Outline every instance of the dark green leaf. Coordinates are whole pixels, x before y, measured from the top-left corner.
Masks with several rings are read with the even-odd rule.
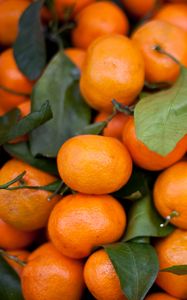
[[[187,265],[174,265],[176,266],[169,267],[161,270],[161,272],[168,272],[178,275],[187,275]]]
[[[135,200],[139,199],[143,196],[147,194],[147,187],[145,179],[145,176],[143,172],[134,168],[133,172],[130,179],[129,180],[126,185],[112,195],[114,195],[114,197],[117,197],[131,200]]]
[[[127,243],[119,243],[111,245],[104,247],[111,260],[115,269],[120,280],[121,285],[122,289],[128,300],[143,300],[145,296],[149,290],[152,286],[157,276],[159,269],[159,265],[157,256],[155,250],[151,245],[138,243],[129,242]]]
[[[15,43],[13,47],[14,51],[14,55],[18,66],[22,73],[26,75],[30,80],[34,80],[38,78],[45,66],[46,62],[46,50],[44,36],[42,27],[40,19],[41,10],[44,0],[38,0],[32,3],[31,3],[29,7],[25,10],[20,19],[19,26],[19,31],[18,36]]]
[[[21,291],[20,280],[18,276],[14,270],[10,267],[4,259],[0,255],[0,299],[5,300],[23,300],[23,297]]]
[[[148,237],[137,237],[139,238],[135,238],[130,241],[132,242],[141,243],[150,244],[150,238]]]
[[[14,109],[10,111],[2,116],[0,116],[0,134],[1,136],[1,132],[5,131],[9,131],[10,129],[11,128],[16,124],[20,117],[20,113],[19,109],[15,108],[17,109]]]
[[[80,95],[79,86],[78,81],[74,79],[76,69],[72,62],[60,51],[52,60],[46,69],[44,73],[35,86],[32,97],[32,109],[36,110],[46,99],[50,99],[50,103],[53,111],[53,119],[31,133],[31,150],[34,156],[40,154],[50,157],[55,157],[62,144],[69,138],[76,134],[76,132],[80,130],[90,123],[91,111]]]
[[[12,124],[12,126],[9,125],[0,127],[0,145],[7,143],[7,142],[16,138],[20,136],[24,135],[28,133],[35,128],[39,126],[47,121],[52,118],[52,112],[48,101],[41,106],[39,110],[34,112],[19,120],[16,124]],[[0,125],[5,123],[5,119],[9,120],[6,115],[0,118]],[[16,119],[14,117],[11,121]],[[15,114],[17,114],[16,111]]]
[[[164,156],[174,149],[177,143],[187,132],[187,68],[183,67],[181,69],[181,73],[178,80],[176,82],[171,88],[148,96],[142,98],[138,103],[135,108],[135,122],[137,137],[152,150]]]
[[[99,122],[92,124],[91,124],[85,127],[78,132],[77,131],[77,135],[82,134],[80,135],[85,135],[89,134],[98,135],[101,133],[102,133],[103,129],[107,126],[107,123],[104,121],[100,122]]]
[[[169,224],[165,227],[160,227],[160,223],[161,225],[163,223],[163,219],[159,216],[154,207],[151,198],[149,194],[148,194],[141,199],[134,202],[130,209],[128,216],[128,220],[129,220],[127,228],[124,239],[124,241],[126,241],[139,237],[162,237],[166,236],[172,232],[174,228],[173,227],[173,226]]]
[[[28,143],[24,142],[20,143],[14,144],[5,144],[4,147],[5,151],[7,151],[11,156],[15,157],[24,161],[32,166],[54,175],[58,175],[58,172],[56,164],[56,160],[48,158],[40,157],[33,157],[30,151],[30,149]]]

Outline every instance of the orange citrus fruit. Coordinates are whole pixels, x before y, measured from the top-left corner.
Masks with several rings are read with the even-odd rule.
[[[86,53],[84,50],[77,48],[73,48],[73,47],[71,48],[66,48],[64,51],[64,52],[69,58],[77,67],[78,69],[82,70],[85,59]]]
[[[36,237],[36,232],[25,232],[17,229],[10,225],[6,223],[1,219],[0,220],[0,248],[2,248],[6,250],[16,250],[25,247],[29,245],[33,242]]]
[[[171,296],[168,294],[161,292],[163,293],[159,292],[161,293],[153,293],[149,295],[144,299],[147,300],[181,300],[178,298],[174,298],[176,297]]]
[[[31,1],[25,0],[7,0],[5,1],[1,1],[0,4],[0,12],[1,10],[0,17],[0,43],[1,45],[10,46],[15,42],[18,32],[18,26],[19,20],[22,14],[29,5]]]
[[[58,199],[58,196],[54,197],[49,201],[48,198],[52,193],[47,191],[42,190],[38,190],[28,189],[24,188],[11,191],[3,189],[0,190],[0,216],[4,221],[21,230],[29,231],[44,227],[47,224],[48,218],[53,207],[56,203]],[[52,182],[56,180],[56,178],[23,162],[16,159],[11,159],[1,168],[0,173],[0,185],[4,184],[12,180],[25,171],[27,172],[23,177],[23,182],[18,182],[10,186],[18,186],[23,184],[33,186],[40,186],[47,185]]]
[[[171,4],[167,4],[162,7],[161,8],[157,13],[154,18],[160,20],[165,21],[172,24],[177,26],[186,31],[187,31],[187,3],[172,3]],[[177,44],[179,40],[177,38]]]
[[[182,161],[175,164],[160,174],[157,179],[155,183],[154,190],[154,202],[157,209],[160,214],[165,218],[169,215],[174,211],[175,211],[179,214],[175,216],[177,217],[173,217],[170,222],[180,228],[187,230],[187,200],[186,202],[187,196],[187,161]]]
[[[56,205],[51,214],[49,220],[48,229],[50,238],[57,249],[66,256],[79,259],[87,256],[90,254],[94,247],[104,244],[115,242],[122,236],[126,225],[126,217],[124,209],[118,201],[111,196],[107,195],[86,195],[77,193],[77,194],[66,196]]]
[[[1,53],[0,58],[0,75],[1,73],[0,82],[0,94],[1,104],[2,108],[3,108],[8,111],[9,110],[16,107],[18,105],[27,100],[27,96],[31,93],[33,85],[33,82],[32,82],[25,77],[18,68],[15,61],[13,54],[13,50],[12,49],[8,49]]]
[[[121,289],[120,284],[119,278],[118,278],[113,266],[107,254],[104,250],[99,250],[92,254],[88,259],[85,265],[84,270],[84,277],[86,285],[91,293],[96,299],[103,300],[127,300]]]
[[[122,0],[122,2],[124,5],[126,10],[131,14],[136,17],[140,18],[145,16],[153,10],[156,4],[156,0]]]
[[[129,26],[127,17],[123,11],[114,3],[106,1],[100,1],[89,5],[85,8],[77,15],[75,19],[76,23],[76,27],[72,30],[72,42],[74,46],[80,48],[87,49],[90,44],[97,38],[103,35],[115,33],[120,34],[127,34]]]
[[[174,265],[187,265],[187,231],[179,230],[181,229],[176,229],[172,234],[165,238],[158,241],[155,245],[156,251],[158,255],[160,267],[160,270],[170,267]],[[181,299],[187,299],[187,284],[186,286],[187,279],[187,275],[177,275],[167,272],[159,272],[156,282],[162,289],[172,296]]]
[[[21,114],[21,116],[22,118],[27,116],[31,111],[31,101],[29,100],[26,101],[18,105],[18,109],[20,110]]]
[[[7,254],[13,256],[14,256],[20,260],[21,262],[26,263],[30,254],[31,253],[25,250],[15,250],[13,251],[8,251]],[[7,258],[6,256],[4,257],[5,259],[11,267],[15,270],[17,274],[21,277],[21,275],[23,271],[23,266],[18,263],[19,262],[15,262],[13,259]]]
[[[22,289],[25,300],[61,300],[59,299],[68,300],[80,300],[81,298],[84,286],[83,277],[83,265],[81,261],[75,260],[64,256],[56,250],[52,244],[48,243],[41,246],[40,248],[33,252],[29,258],[29,262],[27,264],[24,268],[21,279],[22,283]]]
[[[54,0],[55,7],[57,15],[59,18],[60,19],[63,21],[67,14],[68,16],[69,17],[73,17],[85,7],[94,2],[96,0]]]
[[[115,138],[92,135],[80,135],[67,140],[61,147],[57,156],[57,162],[59,173],[63,181],[72,189],[79,192],[89,194],[104,194],[113,192],[119,189],[127,182],[131,175],[132,169],[132,161],[130,156],[124,145]]]
[[[141,90],[144,84],[144,62],[142,54],[132,41],[125,36],[114,34],[110,34],[98,38],[92,43],[88,49],[80,81],[80,86],[82,94],[89,105],[97,110],[111,112],[112,110],[112,98],[126,105],[132,104]]]
[[[117,138],[117,139],[122,140],[122,134],[125,123],[128,121],[128,116],[123,113],[117,113],[103,130],[103,135],[105,136]],[[108,118],[110,114],[105,112],[99,112],[96,117],[94,121],[95,122],[100,122],[104,121]]]
[[[129,151],[130,154],[135,164],[142,168],[153,171],[165,169],[181,159],[184,155],[186,153],[187,143],[187,138],[186,136],[179,141],[175,147],[170,153],[165,156],[161,156],[161,155],[151,150],[141,141],[137,138],[135,130],[134,118],[133,117],[129,117],[129,121],[125,124],[123,132],[123,141]]]
[[[148,82],[152,83],[159,82],[174,82],[179,75],[180,69],[179,65],[166,55],[159,53],[155,49],[156,46],[158,46],[162,49],[170,54],[183,64],[187,66],[187,33],[180,28],[167,22],[158,20],[154,20],[146,23],[138,28],[134,33],[132,37],[137,46],[142,52],[144,58],[145,64],[145,78]]]

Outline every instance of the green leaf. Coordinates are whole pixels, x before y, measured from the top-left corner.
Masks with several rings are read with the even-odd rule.
[[[12,156],[22,160],[34,167],[35,167],[41,170],[52,174],[57,176],[58,174],[58,172],[56,164],[56,160],[48,158],[40,157],[33,157],[30,150],[29,146],[27,142],[20,142],[22,143],[12,144],[5,144],[4,147],[5,151],[9,153]]]
[[[143,196],[147,194],[147,187],[144,173],[140,170],[134,168],[131,177],[125,186],[121,188],[121,189],[114,193],[113,192],[114,197],[117,197],[126,199],[131,200],[135,200],[139,199]]]
[[[0,255],[0,271],[1,269],[0,276],[0,299],[5,300],[23,300],[23,297],[21,291],[20,280],[17,274],[16,273]]]
[[[152,286],[157,276],[159,269],[159,265],[158,260],[155,249],[151,245],[138,243],[129,242],[127,243],[119,243],[111,245],[105,247],[105,250],[109,256],[120,280],[121,287],[128,300],[143,300],[145,296],[149,290]]]
[[[17,111],[8,113],[8,117],[6,115],[0,118],[0,145],[4,144],[18,137],[26,134],[47,121],[52,118],[52,112],[48,101],[41,106],[39,110],[29,114],[27,116],[17,121],[17,116],[20,114]],[[6,122],[10,119],[10,123]],[[9,118],[10,114],[12,118]],[[16,120],[17,122],[12,122]],[[2,125],[6,124],[6,126]]]
[[[138,102],[135,108],[135,122],[137,137],[150,149],[164,156],[173,150],[177,143],[187,132],[187,68],[182,67],[180,76],[174,85],[169,89],[144,97]]]
[[[187,265],[177,265],[173,266],[160,270],[162,272],[168,272],[178,275],[187,275]]]
[[[7,131],[16,124],[20,117],[20,110],[16,108],[8,112],[2,116],[0,116],[0,133],[1,135],[1,131],[6,130],[4,131],[8,130]]]
[[[85,135],[89,134],[98,135],[102,133],[103,129],[107,126],[107,122],[103,121],[101,122],[99,122],[91,124],[85,127],[78,132],[77,131],[77,135]]]
[[[163,237],[168,235],[172,232],[174,228],[173,226],[169,224],[165,227],[160,227],[160,224],[164,223],[163,222],[163,220],[159,215],[155,209],[152,202],[151,198],[149,194],[148,194],[141,199],[134,202],[129,211],[128,218],[129,222],[128,223],[127,229],[123,240],[126,241],[139,237]]]
[[[46,62],[46,48],[45,44],[44,35],[40,19],[40,15],[42,6],[43,6],[44,0],[38,0],[29,5],[29,6],[24,12],[20,18],[19,27],[19,31],[18,36],[15,43],[13,47],[15,59],[18,66],[21,71],[25,75],[31,80],[37,79],[43,70],[45,66]]]
[[[52,60],[46,69],[42,77],[38,81],[34,89],[32,97],[32,109],[36,110],[46,99],[50,99],[50,103],[53,111],[53,119],[31,133],[30,139],[31,145],[31,151],[33,155],[41,154],[48,157],[56,157],[59,149],[65,141],[76,134],[80,130],[89,124],[91,116],[91,110],[80,95],[78,80],[75,80],[75,75],[76,69],[72,62],[64,54],[61,50]]]

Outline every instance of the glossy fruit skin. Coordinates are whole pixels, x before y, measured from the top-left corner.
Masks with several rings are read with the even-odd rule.
[[[17,229],[6,223],[1,219],[0,220],[0,248],[2,248],[5,250],[16,250],[27,246],[31,244],[34,240],[36,236],[36,232],[25,232]]]
[[[77,13],[78,13],[85,7],[89,5],[94,2],[96,1],[94,0],[55,0],[54,2],[57,15],[59,19],[63,21],[64,19],[64,14],[65,14],[67,9],[71,9],[72,10],[70,14],[70,18],[75,17]]]
[[[165,21],[177,26],[186,31],[187,31],[187,5],[182,3],[174,3],[172,4],[167,4],[162,7],[161,8],[157,13],[154,18],[160,20]]]
[[[0,10],[1,11],[0,18],[0,44],[6,46],[10,46],[15,42],[18,32],[18,28],[19,20],[22,14],[25,10],[30,4],[30,1],[26,0],[8,0],[4,1],[0,1]]]
[[[0,117],[4,115],[6,112],[0,105]]]
[[[9,251],[7,252],[9,255],[17,257],[21,261],[26,263],[30,254],[31,253],[25,250],[15,250],[13,251]],[[8,263],[16,272],[19,276],[20,277],[21,277],[23,270],[23,266],[22,266],[16,262],[11,259],[9,259],[6,257],[4,257],[5,259]]]
[[[187,200],[186,202],[187,196],[187,161],[182,161],[175,164],[160,174],[157,179],[155,183],[154,190],[154,203],[159,213],[165,218],[174,210],[178,212],[179,216],[172,218],[171,223],[180,228],[187,230]]]
[[[13,50],[10,48],[1,53],[0,58],[0,75],[1,73],[0,82],[0,86],[1,86],[6,89],[11,90],[9,91],[5,91],[7,90],[0,89],[0,93],[1,105],[6,111],[10,110],[25,101],[28,100],[27,96],[31,93],[32,89],[34,83],[27,79],[21,72],[18,68],[15,61],[13,54]],[[18,95],[14,93],[20,93],[23,95]]]
[[[179,230],[181,229],[176,229],[172,234],[156,243],[155,248],[159,258],[160,270],[175,265],[183,265],[187,264],[187,231]],[[180,299],[187,299],[187,284],[186,286],[187,279],[187,275],[176,275],[171,273],[165,272],[160,272],[156,280],[157,285],[169,294]]]
[[[141,1],[137,0],[121,0],[121,1],[124,5],[126,10],[131,14],[136,17],[140,18],[143,17],[153,10],[155,6],[156,2],[155,0],[145,0]]]
[[[186,152],[187,138],[186,136],[179,141],[176,146],[168,155],[164,156],[152,151],[145,145],[139,140],[137,138],[135,130],[134,118],[130,117],[127,123],[125,124],[123,132],[123,141],[129,151],[130,154],[135,164],[144,169],[146,169],[152,171],[156,171],[164,169],[170,166],[178,161],[183,157]]]
[[[124,12],[115,4],[111,2],[105,1],[99,1],[101,2],[96,2],[90,5],[85,8],[77,15],[75,19],[76,23],[76,27],[72,30],[72,42],[74,46],[80,48],[87,49],[88,47],[94,40],[103,35],[115,33],[123,35],[127,34],[129,27],[128,20]]]
[[[0,217],[6,222],[18,229],[26,231],[31,231],[43,227],[47,224],[48,218],[52,209],[56,203],[59,197],[57,196],[48,201],[48,197],[53,193],[42,190],[23,189],[11,191],[0,189]],[[0,185],[8,182],[15,178],[23,172],[26,171],[26,173],[23,178],[25,184],[33,186],[41,186],[46,185],[56,180],[56,178],[23,162],[16,159],[12,159],[5,164],[0,171]],[[15,183],[14,186],[19,184]]]
[[[82,70],[85,59],[86,53],[83,49],[77,48],[73,48],[73,47],[71,48],[66,48],[64,51],[64,52],[69,58],[77,67],[80,70]]]
[[[165,51],[172,55],[182,63],[182,64],[187,65],[187,32],[185,32],[180,28],[174,25],[164,21],[158,20],[154,20],[148,22],[141,26],[133,33],[132,38],[136,45],[142,52],[144,58],[145,64],[145,78],[147,82],[154,83],[166,82],[170,83],[176,81],[180,73],[180,69],[178,65],[170,58],[163,54],[158,53],[154,48],[155,46],[159,46]]]
[[[22,285],[22,289],[25,300],[65,300],[80,300],[81,298],[84,286],[83,277],[83,263],[80,261],[71,259],[66,257],[59,253],[51,243],[43,244],[39,249],[37,249],[33,252],[29,258],[29,262],[24,268],[21,279]]]
[[[22,119],[24,117],[26,117],[30,112],[31,114],[31,101],[30,99],[18,105],[18,109],[20,110]]]
[[[175,297],[168,295],[170,294],[162,293],[153,293],[149,295],[144,299],[147,300],[180,300],[179,298],[175,298]]]
[[[90,256],[87,261],[84,268],[84,278],[86,285],[91,293],[96,299],[101,300],[127,300],[121,289],[119,280],[112,264],[106,252],[102,249],[102,250],[97,251]]]
[[[114,198],[108,195],[86,195],[77,193],[77,194],[66,196],[57,204],[50,215],[48,227],[49,235],[52,242],[59,251],[66,256],[79,259],[87,256],[90,254],[94,247],[118,241],[124,232],[126,224],[126,215],[124,210],[120,203]]]
[[[130,177],[132,172],[132,160],[124,145],[116,139],[110,137],[106,137],[94,135],[80,135],[69,139],[63,144],[60,149],[57,156],[57,164],[59,173],[63,181],[72,189],[79,192],[87,194],[107,194],[116,191],[126,183]]]
[[[103,134],[104,136],[113,137],[119,139],[121,142],[122,138],[122,135],[124,126],[128,120],[128,115],[126,115],[123,113],[117,113],[103,130]],[[108,118],[110,114],[105,112],[99,112],[94,121],[95,122],[100,122],[104,121]]]
[[[117,101],[126,105],[131,105],[134,101],[144,85],[144,63],[142,55],[131,40],[124,36],[115,34],[109,34],[96,39],[88,48],[84,66],[80,82],[80,88],[82,94],[89,105],[97,110],[101,111],[112,112],[112,99],[116,99]]]

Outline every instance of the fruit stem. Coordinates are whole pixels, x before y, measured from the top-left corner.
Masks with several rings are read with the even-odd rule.
[[[177,58],[176,58],[171,54],[166,51],[158,45],[154,45],[156,46],[153,46],[153,50],[154,50],[160,53],[161,54],[163,54],[167,56],[171,59],[177,64],[181,67],[182,67],[182,65],[178,60]]]
[[[167,226],[174,217],[178,217],[179,216],[179,212],[175,211],[173,211],[169,214],[171,215],[169,215],[165,218],[165,222],[161,224],[160,225],[161,228],[163,228]]]
[[[112,101],[113,107],[114,105],[115,110],[123,113],[127,115],[133,115],[134,111],[134,106],[129,106],[122,104],[118,102],[114,99]]]
[[[51,201],[53,197],[55,197],[58,193],[59,195],[59,193],[61,190],[64,183],[63,182],[62,180],[59,185],[55,191],[48,197],[48,201]]]
[[[8,189],[10,185],[11,185],[17,182],[21,183],[23,179],[23,177],[26,173],[26,171],[22,172],[22,173],[12,180],[6,183],[7,184],[0,185],[0,189]],[[19,188],[18,186],[17,188]]]
[[[16,256],[11,255],[7,253],[7,252],[2,249],[0,249],[0,254],[5,257],[6,257],[11,260],[12,260],[23,267],[26,265],[26,262],[21,260]]]

